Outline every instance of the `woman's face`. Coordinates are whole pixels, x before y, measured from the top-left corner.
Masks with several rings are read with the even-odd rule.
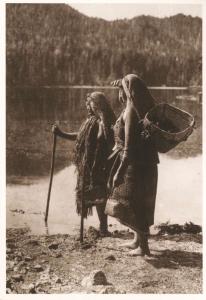
[[[91,109],[90,104],[87,98],[85,102],[86,108],[88,111]]]
[[[95,115],[98,117],[99,117],[99,110],[96,104],[96,103],[91,100],[90,103],[90,107],[92,111],[94,114]]]
[[[89,95],[90,94],[88,94],[85,101],[86,108],[89,114],[90,113],[92,112],[90,103],[91,99]]]
[[[122,87],[120,87],[119,90],[119,100],[121,104],[125,104],[127,99],[126,96],[126,95]]]

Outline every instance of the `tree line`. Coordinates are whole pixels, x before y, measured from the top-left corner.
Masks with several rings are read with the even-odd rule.
[[[102,19],[87,17],[65,4],[6,4],[6,46],[7,86],[20,85],[73,85],[78,84],[101,85],[105,84],[128,73],[137,73],[145,80],[148,85],[174,85],[178,86],[201,85],[202,22],[201,18],[188,16],[181,14],[165,18],[157,18],[149,16],[140,16],[130,19],[111,21],[106,21]]]

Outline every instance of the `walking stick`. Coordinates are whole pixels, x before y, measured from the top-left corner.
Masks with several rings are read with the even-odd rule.
[[[55,157],[56,141],[56,135],[57,134],[53,133],[53,146],[52,155],[51,164],[50,179],[48,192],[47,201],[45,217],[45,221],[47,224],[48,215],[50,200],[51,189],[52,185],[53,177],[54,167]]]
[[[81,216],[80,231],[80,243],[83,243],[83,239],[84,223],[84,212],[85,208],[84,201],[84,192],[85,186],[84,182],[85,176],[85,167],[84,165],[83,174],[83,183],[82,187],[81,200]]]
[[[83,237],[84,223],[83,206],[82,208],[81,215],[80,233],[80,243],[83,243]],[[83,204],[83,201],[82,202]]]

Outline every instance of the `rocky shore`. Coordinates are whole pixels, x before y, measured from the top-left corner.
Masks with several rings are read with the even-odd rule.
[[[126,240],[131,239],[133,234],[128,231],[114,231],[110,237],[100,237],[98,231],[91,226],[85,234],[84,242],[81,246],[77,236],[63,235],[46,235],[38,236],[30,235],[28,229],[7,229],[7,294],[35,294],[82,293],[87,294],[91,293],[104,294],[123,294],[128,293],[137,294],[166,293],[173,294],[178,293],[195,294],[202,293],[202,234],[197,230],[190,234],[186,230],[168,233],[165,229],[157,234],[151,236],[149,241],[152,257],[140,257],[130,256],[128,250],[122,249],[119,245]]]

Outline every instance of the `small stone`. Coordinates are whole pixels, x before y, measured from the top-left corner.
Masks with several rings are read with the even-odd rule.
[[[24,210],[20,209],[16,209],[12,210],[10,209],[11,212],[15,213],[24,214],[26,212]]]
[[[6,287],[10,289],[11,289],[12,286],[12,282],[10,278],[8,279],[7,279],[6,283]]]
[[[48,260],[41,260],[42,265],[43,264],[48,263]]]
[[[22,261],[23,259],[22,254],[18,253],[15,255],[16,262],[17,261]]]
[[[93,246],[92,245],[88,243],[85,243],[81,245],[81,248],[85,250],[89,249]]]
[[[10,243],[7,245],[7,249],[11,248],[9,249],[15,249],[16,247],[14,243]]]
[[[66,285],[62,284],[61,287],[61,293],[68,293],[66,294],[72,293],[73,288],[72,287],[71,285]],[[77,293],[79,293],[78,291]]]
[[[90,275],[85,277],[82,281],[82,286],[87,287],[89,287],[97,285],[107,285],[108,283],[105,275],[103,271],[99,270],[95,270],[91,272]]]
[[[6,238],[6,243],[12,243],[13,241],[13,239],[9,238],[7,240]]]
[[[62,286],[67,286],[69,283],[68,279],[67,281],[66,279],[63,283],[62,281]]]
[[[99,292],[99,294],[117,294],[118,293],[119,295],[119,291],[118,291],[112,286],[106,286],[108,287],[103,287]]]
[[[60,253],[58,253],[54,255],[56,256],[54,257],[58,258],[62,257],[62,254]]]
[[[48,288],[43,286],[38,286],[40,287],[36,288],[36,293],[39,294],[49,294],[49,290],[52,288]]]
[[[7,269],[10,270],[8,269],[13,269],[15,265],[15,262],[13,261],[8,261],[7,259]]]
[[[15,256],[14,260],[17,262],[21,261],[22,259],[23,258],[19,256]]]
[[[43,270],[42,266],[37,264],[37,265],[34,266],[33,269],[38,272],[44,271]]]
[[[27,271],[25,268],[21,270],[20,273],[24,275],[28,272]]]
[[[27,261],[32,261],[33,260],[32,257],[28,256],[26,256],[25,259],[25,261],[29,262]]]
[[[34,284],[30,284],[28,285],[22,285],[21,288],[22,289],[26,291],[28,293],[36,294],[34,293],[36,293],[35,286]]]
[[[55,242],[51,244],[47,247],[50,249],[54,249],[54,250],[58,249],[59,245],[60,244]]]
[[[106,260],[115,261],[116,259],[114,255],[110,255],[105,258]]]
[[[28,266],[27,265],[25,261],[21,261],[18,265],[20,267]]]
[[[49,273],[42,273],[40,277],[41,282],[45,281],[49,281],[50,280],[50,276]]]
[[[59,282],[59,284],[63,282],[62,281],[60,278],[58,278],[55,280],[56,281],[54,282],[58,284]]]
[[[34,246],[35,246],[39,245],[39,241],[34,239],[32,239],[28,241],[27,244]]]
[[[17,282],[24,281],[23,276],[20,274],[15,274],[17,275],[13,275],[12,278],[13,280]]]
[[[7,254],[12,254],[13,252],[11,248],[7,248],[6,253]]]
[[[12,294],[12,290],[10,288],[6,288],[6,294]]]
[[[50,265],[47,265],[45,270],[44,270],[43,274],[49,275],[51,270]]]
[[[46,287],[51,286],[51,281],[49,277],[48,279],[44,279],[43,281],[43,279],[39,279],[35,284],[35,287],[38,289],[43,289],[43,291]]]

